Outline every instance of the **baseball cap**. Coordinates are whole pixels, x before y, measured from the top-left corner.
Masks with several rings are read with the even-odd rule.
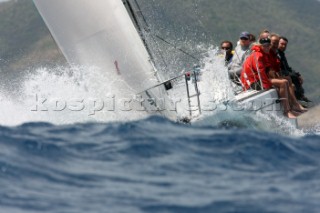
[[[245,31],[241,33],[239,37],[240,38],[244,38],[249,39],[250,37],[249,33]]]

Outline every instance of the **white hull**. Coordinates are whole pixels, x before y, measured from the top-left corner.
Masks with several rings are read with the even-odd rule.
[[[292,119],[288,118],[283,115],[283,110],[280,103],[277,91],[274,89],[269,89],[271,90],[263,91],[249,90],[241,93],[236,96],[236,100],[240,102],[239,103],[243,104],[247,107],[246,110],[249,110],[260,111],[264,113],[268,113],[273,114],[280,118],[284,119],[292,125],[296,127],[297,127],[297,119]]]

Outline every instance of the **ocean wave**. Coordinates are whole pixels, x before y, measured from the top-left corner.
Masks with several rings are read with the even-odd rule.
[[[83,123],[68,125],[55,125],[48,123],[27,123],[14,127],[0,127],[1,140],[0,145],[0,184],[2,188],[0,195],[0,212],[144,212],[258,212],[299,212],[302,208],[311,212],[318,207],[318,195],[320,154],[319,135],[311,134],[300,137],[288,136],[242,128],[227,128],[207,126],[193,126],[172,122],[162,117],[154,116],[143,120],[128,122],[94,123]],[[293,204],[294,208],[287,205]]]

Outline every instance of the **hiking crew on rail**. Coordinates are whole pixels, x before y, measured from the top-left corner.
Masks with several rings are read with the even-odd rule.
[[[302,79],[300,74],[293,71],[287,62],[284,52],[288,41],[286,38],[274,33],[270,34],[269,30],[263,30],[259,35],[258,43],[253,43],[249,33],[247,32],[242,32],[239,37],[239,41],[232,58],[227,64],[230,78],[234,83],[242,86],[243,90],[253,89],[254,90],[267,90],[271,88],[277,89],[281,102],[284,111],[284,115],[290,118],[295,118],[307,110],[296,100],[311,101],[304,96],[304,91],[302,87]],[[221,49],[224,44],[226,43],[221,43]],[[253,39],[255,37],[251,34]]]

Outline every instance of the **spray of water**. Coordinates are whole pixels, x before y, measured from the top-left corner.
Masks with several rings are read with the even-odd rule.
[[[269,131],[297,136],[303,135],[303,131],[299,130],[282,116],[275,112],[262,112],[258,110],[247,109],[245,106],[234,101],[235,100],[234,89],[229,79],[228,73],[224,63],[224,56],[220,54],[218,48],[210,48],[207,55],[203,57],[201,74],[199,83],[201,110],[201,116],[196,109],[193,113],[196,115],[197,125],[203,125],[218,126],[242,128],[250,128],[258,130]],[[193,105],[196,105],[195,101],[193,99]],[[186,102],[182,105],[186,106]]]
[[[10,95],[2,90],[0,94],[2,112],[0,115],[0,125],[18,125],[27,122],[48,122],[56,124],[68,124],[80,122],[99,122],[126,121],[142,119],[149,115],[144,109],[137,110],[131,107],[128,100],[135,96],[135,91],[130,90],[122,80],[112,77],[104,75],[98,67],[84,67],[74,66],[70,67],[61,67],[50,69],[45,67],[30,71],[22,81],[20,91],[18,95]],[[223,58],[218,53],[216,48],[210,48],[207,54],[202,61],[200,80],[199,85],[201,110],[203,111],[199,117],[196,98],[193,98],[191,102],[192,115],[196,120],[195,125],[203,125],[251,128],[260,130],[273,131],[295,135],[301,135],[302,133],[290,124],[275,115],[262,113],[258,112],[238,111],[229,105],[229,101],[234,99],[234,93],[228,77]],[[190,108],[187,97],[186,92],[185,82],[181,81],[175,83],[175,89],[167,91],[172,99],[179,97],[181,100],[177,105],[177,109],[178,117],[182,118],[190,116]],[[195,94],[194,87],[190,92]]]
[[[75,66],[71,67],[60,67],[52,69],[45,68],[39,68],[30,72],[24,79],[19,94],[13,97],[1,91],[1,108],[3,111],[0,116],[0,125],[17,125],[27,122],[48,122],[56,124],[67,124],[79,122],[95,122],[124,121],[145,118],[146,112],[142,110],[138,111],[132,111],[129,101],[134,96],[134,92],[127,89],[121,91],[121,87],[114,85],[121,85],[121,80],[117,79],[112,80],[103,75],[98,67],[83,67]]]

